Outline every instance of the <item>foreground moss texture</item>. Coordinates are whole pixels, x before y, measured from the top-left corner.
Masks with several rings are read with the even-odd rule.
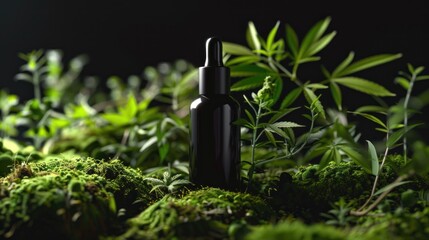
[[[241,222],[252,225],[259,224],[269,221],[274,215],[270,207],[260,198],[247,194],[230,192],[214,188],[209,188],[191,192],[181,198],[167,196],[162,199],[151,206],[135,218],[129,221],[130,229],[117,239],[170,239],[174,237],[183,238],[196,238],[215,239],[228,237],[228,232],[234,231],[228,228],[231,223]]]
[[[342,231],[334,228],[334,227],[321,224],[310,225],[306,225],[298,221],[293,222],[285,222],[275,225],[268,225],[260,226],[254,229],[251,233],[247,235],[246,239],[251,240],[258,240],[262,239],[267,240],[288,239],[293,240],[338,240],[346,239],[346,234]]]
[[[143,176],[139,171],[125,166],[118,160],[105,162],[92,159],[68,158],[49,158],[37,162],[23,163],[17,163],[12,172],[5,177],[0,179],[0,236],[18,239],[36,238],[45,239],[49,238],[86,239],[93,239],[100,235],[111,234],[118,230],[119,223],[118,212],[122,212],[126,215],[140,211],[146,207],[150,200],[149,190],[143,181]],[[132,205],[137,199],[140,204]]]
[[[78,158],[66,155],[59,157],[27,156],[23,153],[13,155],[5,150],[0,159],[1,164],[7,166],[0,179],[0,238],[21,239],[97,239],[101,237],[108,239],[199,239],[278,239],[286,236],[290,239],[370,239],[426,239],[429,234],[429,202],[423,197],[424,189],[428,190],[427,180],[423,178],[413,178],[411,182],[398,188],[383,202],[367,216],[349,222],[346,227],[335,227],[322,224],[326,220],[321,215],[332,208],[331,204],[343,198],[356,208],[366,199],[372,186],[373,176],[352,162],[331,163],[325,169],[319,170],[317,165],[302,167],[295,173],[282,173],[280,168],[257,178],[255,194],[237,193],[214,188],[181,191],[174,195],[167,195],[159,199],[151,192],[144,175],[138,170],[125,166],[118,160],[105,161],[88,158]],[[379,187],[387,184],[397,177],[397,172],[405,163],[400,156],[390,156],[387,161]]]
[[[364,203],[369,195],[374,181],[374,176],[364,170],[359,166],[353,162],[344,162],[338,163],[332,162],[325,168],[318,171],[318,165],[311,165],[299,168],[295,174],[282,173],[277,181],[273,181],[270,187],[276,190],[271,192],[270,203],[275,209],[300,218],[308,222],[315,222],[323,220],[320,215],[320,213],[326,212],[332,208],[331,204],[343,198],[347,201],[353,201],[356,207]],[[401,156],[390,156],[387,161],[379,180],[378,186],[381,187],[393,182],[398,175],[398,170],[405,164]],[[429,187],[422,179],[414,178],[412,183],[405,185],[396,189],[395,192],[399,193],[409,188],[416,190]],[[390,194],[394,197],[398,195]]]

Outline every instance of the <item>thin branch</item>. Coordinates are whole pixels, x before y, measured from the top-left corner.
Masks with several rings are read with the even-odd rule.
[[[395,187],[392,187],[381,194],[367,209],[363,210],[364,209],[360,209],[357,211],[350,211],[350,214],[354,216],[364,216],[367,214],[379,204],[394,188]],[[392,184],[396,184],[399,183],[408,177],[408,175],[401,175],[403,176],[399,176]]]
[[[404,160],[408,159],[407,158],[407,138],[406,136],[408,128],[408,105],[409,101],[416,77],[417,77],[415,73],[413,73],[411,79],[404,102],[403,109],[404,107],[404,127],[403,146],[403,150]]]

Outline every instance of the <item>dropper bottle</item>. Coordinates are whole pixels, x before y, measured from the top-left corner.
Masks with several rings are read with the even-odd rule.
[[[240,127],[232,123],[239,118],[240,112],[239,104],[230,96],[230,72],[229,68],[224,66],[222,56],[222,41],[213,37],[206,40],[206,58],[205,65],[199,68],[199,97],[191,103],[190,108],[190,181],[198,185],[217,187],[232,190],[238,190],[240,181]]]

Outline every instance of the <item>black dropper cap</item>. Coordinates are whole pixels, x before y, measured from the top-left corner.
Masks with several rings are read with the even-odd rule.
[[[199,68],[199,93],[203,95],[226,94],[230,93],[230,72],[229,68],[223,65],[222,52],[222,41],[215,37],[207,38],[206,45],[206,58],[205,65]]]

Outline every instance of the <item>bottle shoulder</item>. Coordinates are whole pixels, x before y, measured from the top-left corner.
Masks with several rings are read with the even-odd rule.
[[[212,107],[228,105],[234,108],[238,108],[240,107],[238,102],[230,95],[223,95],[207,96],[201,95],[191,103],[190,108],[193,109],[199,107],[208,106]]]

